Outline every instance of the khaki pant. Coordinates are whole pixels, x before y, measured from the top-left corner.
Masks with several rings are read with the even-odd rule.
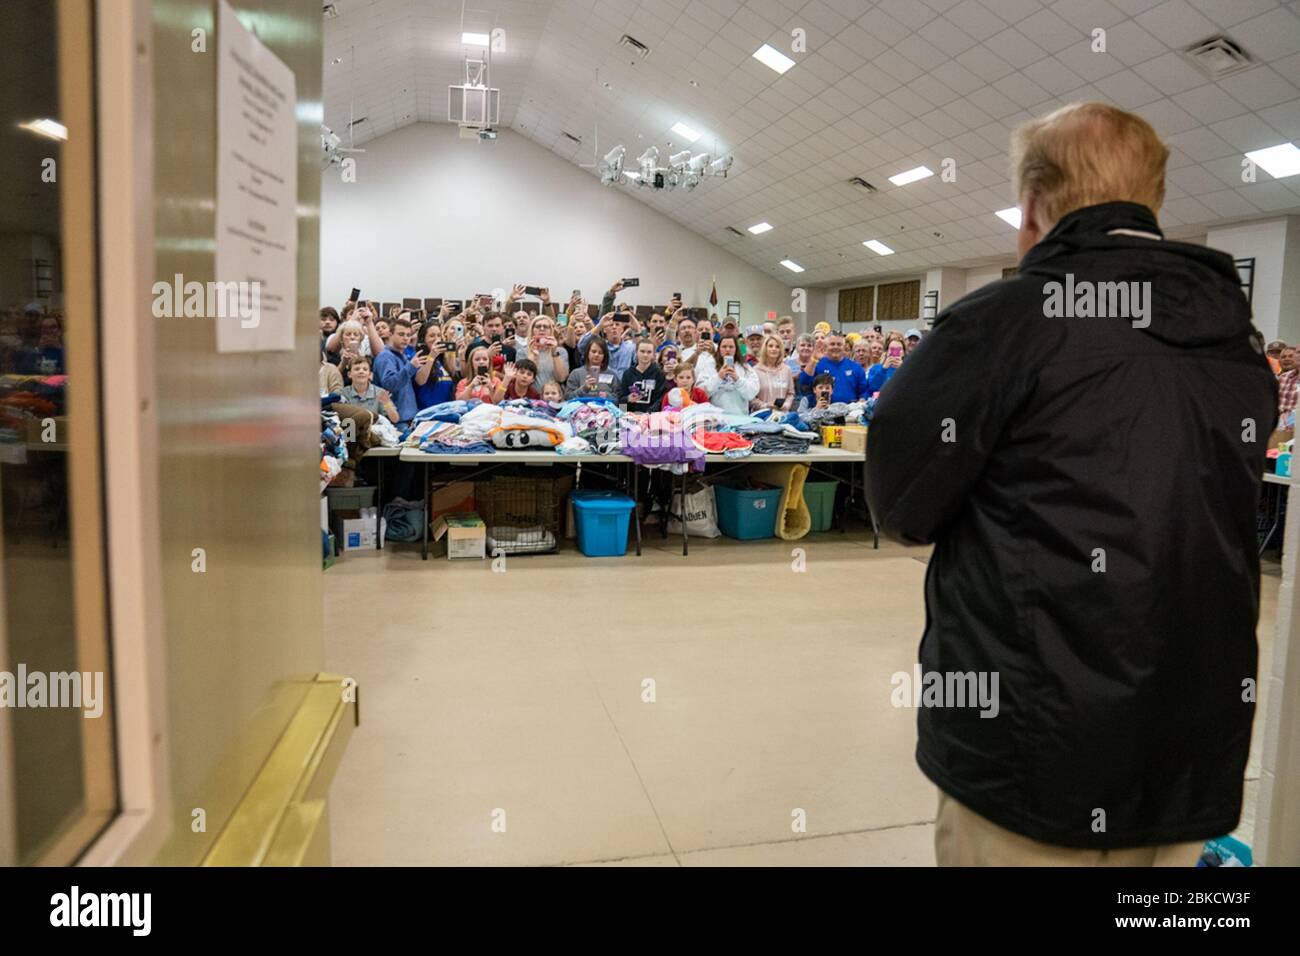
[[[935,833],[936,858],[938,866],[1067,866],[1194,867],[1199,857],[1204,841],[1159,846],[1103,850],[1078,849],[1042,843],[1004,829],[940,791]]]

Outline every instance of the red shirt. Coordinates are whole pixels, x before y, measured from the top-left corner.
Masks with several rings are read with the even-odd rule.
[[[692,388],[690,398],[693,403],[708,403],[708,394],[701,388],[697,386]],[[661,409],[667,409],[670,407],[669,394],[680,386],[675,386],[667,391],[662,401]]]

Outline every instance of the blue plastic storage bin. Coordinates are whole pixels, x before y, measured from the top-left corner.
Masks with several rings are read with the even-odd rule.
[[[591,557],[621,556],[626,553],[630,517],[635,504],[631,497],[617,492],[598,490],[575,490],[569,495],[574,511],[578,547],[584,555]]]
[[[750,540],[774,537],[782,493],[780,488],[753,490],[739,489],[720,484],[714,486],[718,516],[718,525],[723,534],[729,537],[742,540]]]

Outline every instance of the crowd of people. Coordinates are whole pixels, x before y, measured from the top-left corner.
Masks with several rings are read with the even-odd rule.
[[[481,295],[462,310],[457,302],[446,302],[433,314],[393,307],[385,317],[373,301],[346,302],[341,314],[329,305],[320,309],[322,394],[338,393],[346,401],[403,426],[422,410],[457,399],[497,404],[514,399],[539,400],[556,406],[576,398],[605,398],[640,413],[669,407],[671,392],[688,403],[710,403],[728,412],[793,411],[863,400],[877,395],[921,340],[921,331],[844,333],[821,321],[810,333],[798,334],[791,315],[742,328],[737,319],[686,308],[677,298],[642,322],[633,306],[618,300],[624,286],[619,280],[604,293],[599,309],[592,309],[577,290],[565,304],[552,301],[548,288],[531,297],[517,284],[503,304]]]

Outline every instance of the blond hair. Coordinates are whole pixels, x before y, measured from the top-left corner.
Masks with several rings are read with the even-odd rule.
[[[769,368],[778,368],[784,364],[785,358],[784,343],[778,336],[772,335],[765,335],[757,357],[757,363],[762,366]],[[778,347],[778,355],[775,363],[769,364],[766,359],[768,350],[767,347],[770,342],[775,342]]]
[[[1165,168],[1169,152],[1150,125],[1136,115],[1102,103],[1091,102],[1067,105],[1043,117],[1026,122],[1012,133],[1011,157],[1018,202],[1028,194],[1035,196],[1040,228],[1046,230],[1071,211],[1107,202],[1126,201],[1146,206],[1154,212],[1161,207],[1165,193]]]

